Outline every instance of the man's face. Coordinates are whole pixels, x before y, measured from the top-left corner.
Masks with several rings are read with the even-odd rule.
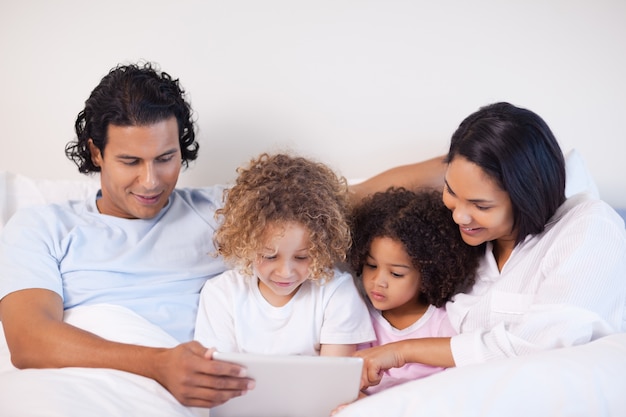
[[[103,214],[124,218],[150,219],[156,216],[167,203],[170,195],[176,185],[181,168],[181,152],[178,134],[178,125],[175,117],[170,118],[147,126],[124,126],[108,125],[108,139],[103,154],[90,141],[90,148],[93,162],[101,168],[101,181],[102,197],[97,202],[98,209]]]

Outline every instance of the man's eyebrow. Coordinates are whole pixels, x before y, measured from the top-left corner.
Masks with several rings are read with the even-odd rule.
[[[156,158],[166,156],[177,153],[178,151],[178,149],[177,148],[173,148],[163,153]]]
[[[178,152],[178,149],[174,148],[171,149],[157,156],[155,159],[161,158],[167,156],[174,154]],[[116,158],[123,159],[142,159],[141,157],[132,155],[124,154],[123,154],[116,155]]]

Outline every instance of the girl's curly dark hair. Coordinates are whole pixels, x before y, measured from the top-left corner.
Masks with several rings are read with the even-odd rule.
[[[195,140],[195,132],[191,106],[185,99],[185,93],[177,79],[173,79],[169,74],[160,71],[151,63],[140,64],[120,65],[110,70],[93,91],[85,103],[85,108],[78,114],[75,124],[77,139],[68,143],[65,148],[66,156],[78,166],[79,172],[88,174],[100,171],[100,167],[93,164],[89,144],[90,138],[103,155],[106,147],[108,128],[110,124],[118,126],[145,126],[175,117],[178,123],[179,139],[183,167],[187,167],[189,163],[197,158],[199,145]]]
[[[415,192],[400,188],[391,188],[384,192],[375,193],[362,201],[353,211],[351,222],[353,241],[349,256],[350,265],[360,279],[373,239],[380,237],[387,237],[402,243],[414,266],[421,274],[420,301],[441,307],[456,294],[470,289],[475,280],[475,274],[480,258],[484,252],[484,245],[475,247],[465,244],[461,238],[458,226],[454,223],[450,211],[443,205],[441,192],[429,190]]]
[[[228,262],[240,268],[243,273],[251,276],[253,263],[264,243],[264,233],[269,225],[283,226],[291,222],[298,223],[308,230],[310,242],[309,255],[311,262],[309,279],[332,279],[334,264],[345,260],[351,240],[348,218],[348,190],[345,178],[339,177],[326,165],[306,158],[281,154],[271,155],[264,153],[244,167],[239,168],[235,185],[225,191],[225,206],[216,211],[216,218],[224,220],[214,237],[218,252]]]

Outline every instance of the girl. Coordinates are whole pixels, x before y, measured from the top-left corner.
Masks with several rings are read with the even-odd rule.
[[[374,335],[366,307],[354,285],[351,275],[332,268],[335,264],[345,260],[351,239],[347,216],[347,186],[344,178],[339,178],[326,166],[301,157],[263,154],[246,167],[238,170],[239,175],[234,186],[225,192],[225,206],[215,214],[224,219],[215,236],[216,247],[225,260],[236,268],[208,281],[202,289],[195,338],[206,346],[215,347],[219,351],[284,354],[350,356],[356,349],[357,344],[373,340]]]
[[[471,287],[481,250],[464,244],[447,208],[442,204],[440,192],[432,191],[415,192],[391,188],[385,192],[377,193],[366,199],[353,212],[353,245],[350,252],[350,262],[359,277],[358,284],[370,302],[370,313],[377,339],[369,346],[377,346],[409,338],[451,336],[457,333],[449,322],[444,305],[454,295]],[[385,372],[380,383],[365,391],[370,394],[403,382],[429,375],[444,368],[408,362],[404,367],[391,369]]]

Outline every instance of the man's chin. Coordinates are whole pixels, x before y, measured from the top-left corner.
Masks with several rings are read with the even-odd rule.
[[[160,203],[158,206],[144,207],[134,210],[132,214],[134,218],[138,219],[149,220],[157,216],[161,212],[165,205]]]

